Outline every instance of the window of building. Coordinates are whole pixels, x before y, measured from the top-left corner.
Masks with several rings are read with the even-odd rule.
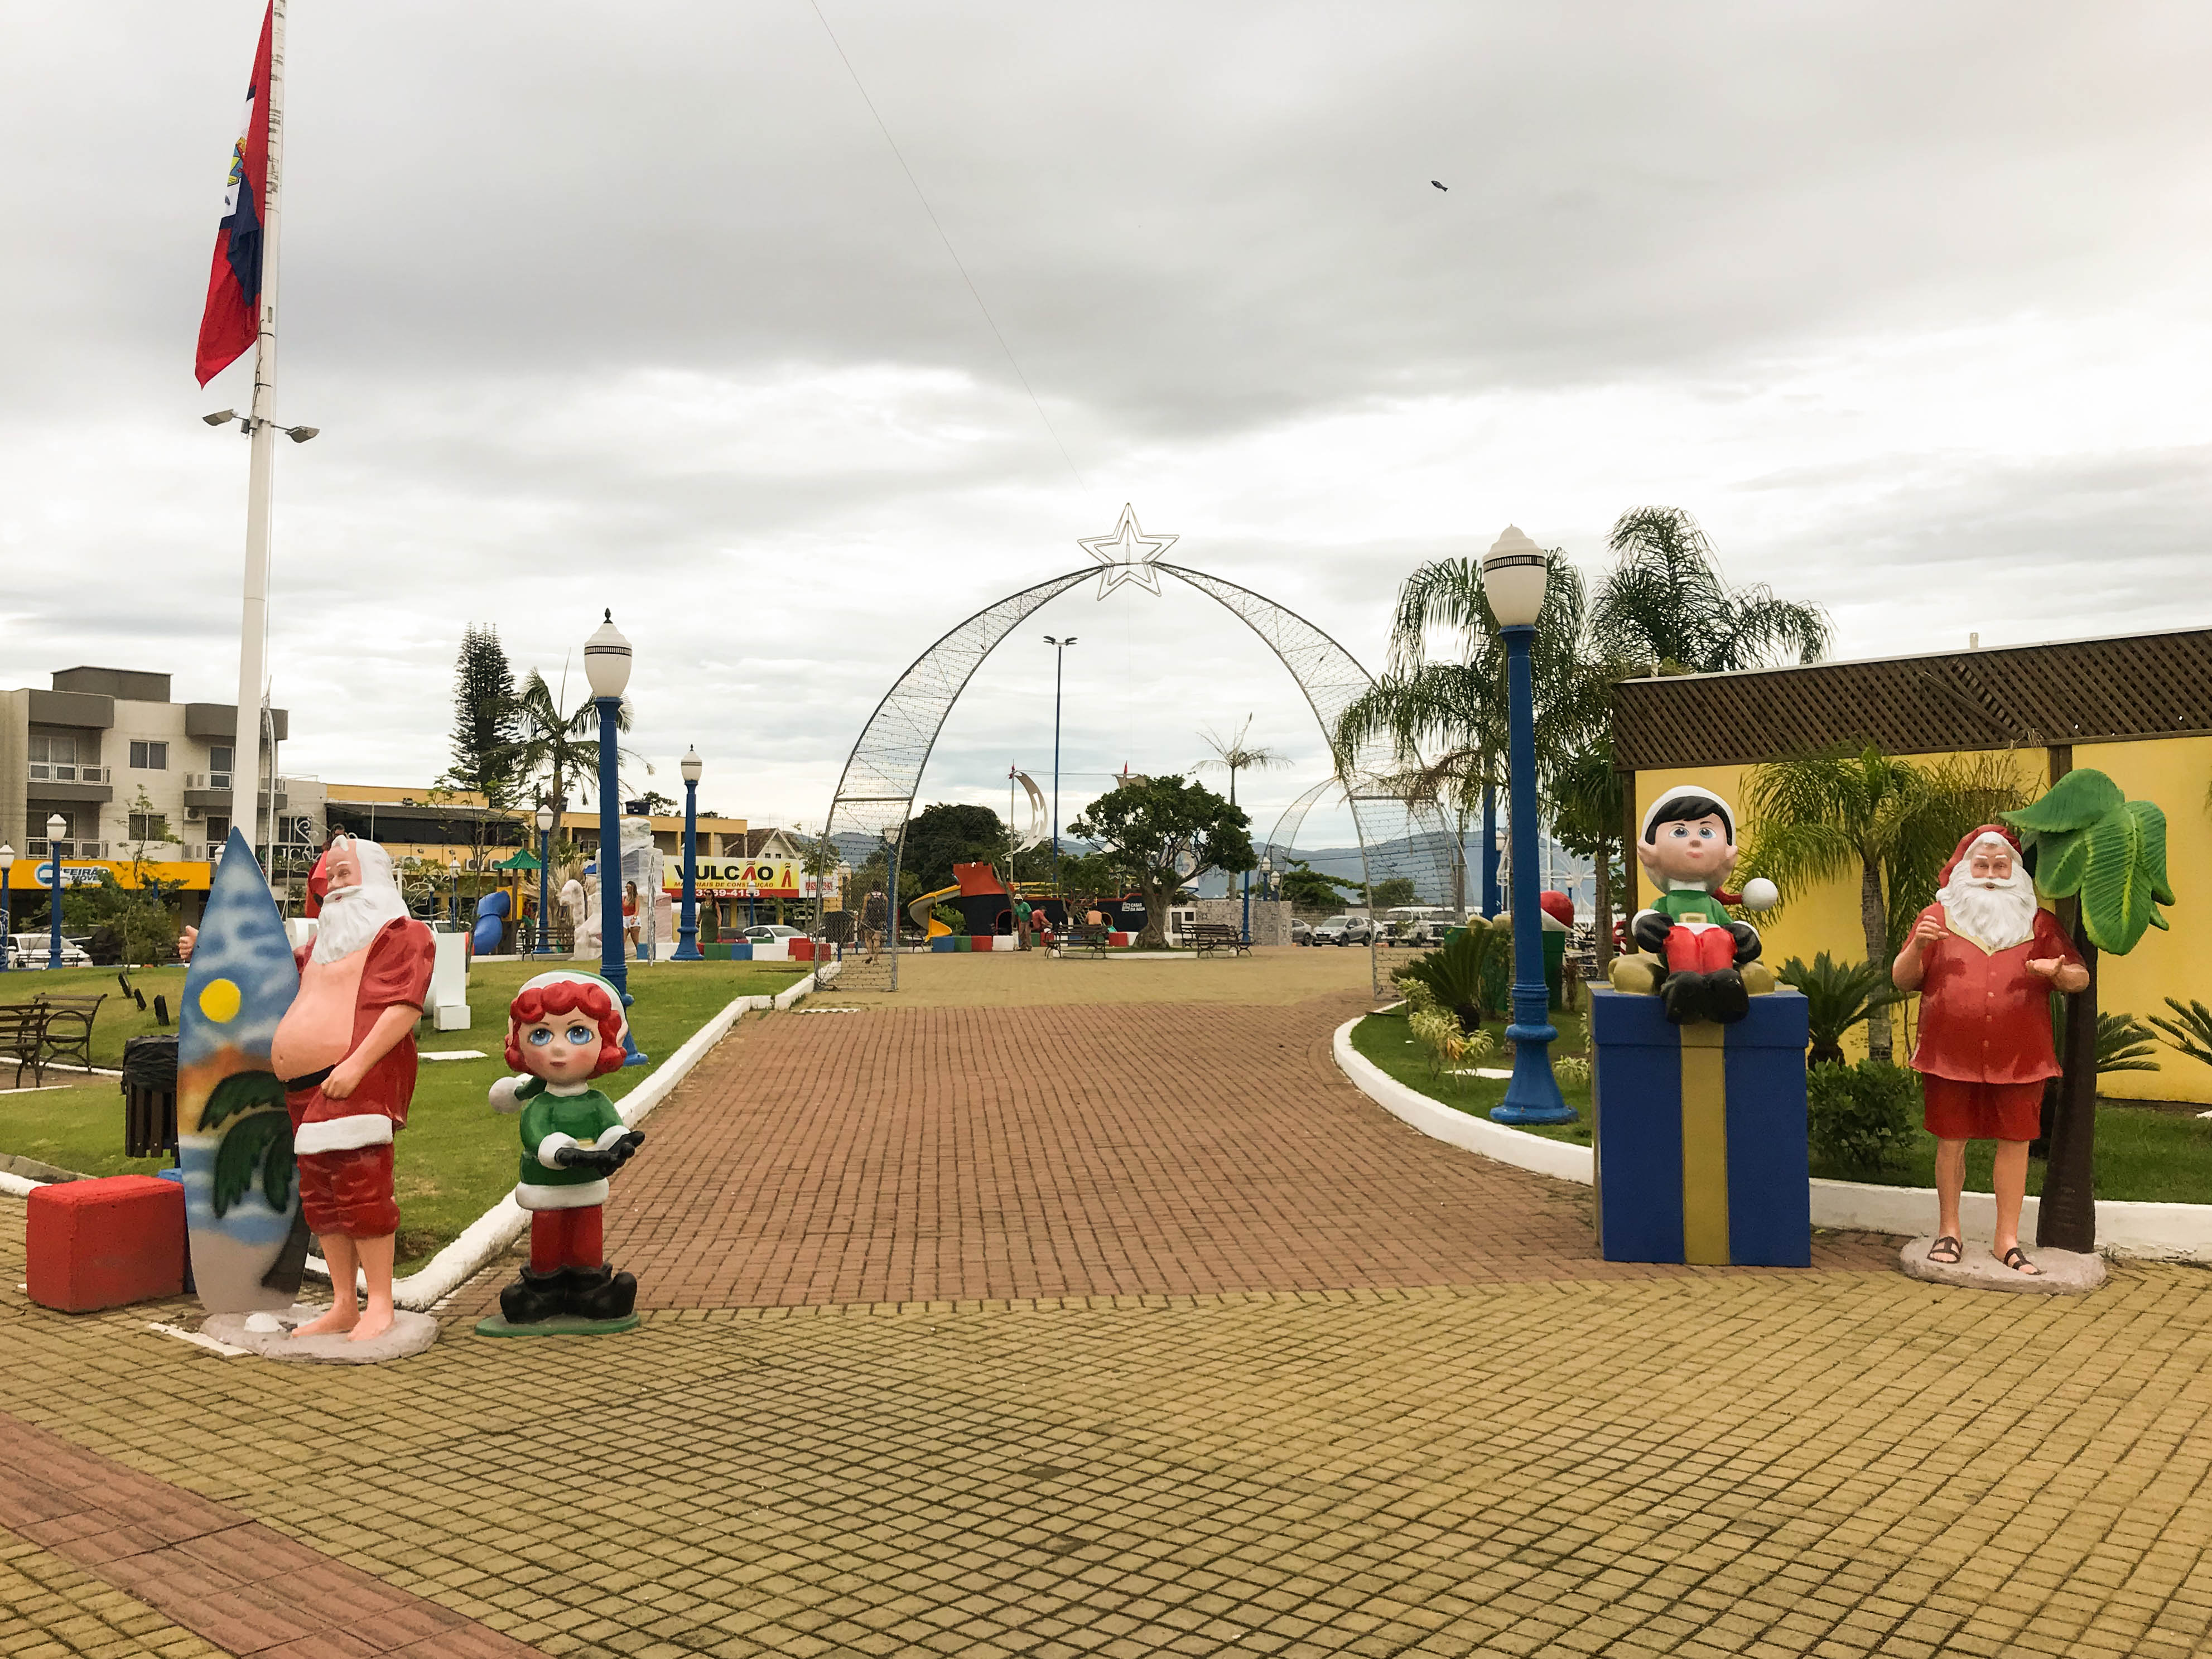
[[[133,740],[129,743],[129,766],[135,769],[167,770],[168,744],[164,741],[149,741]]]
[[[206,833],[208,841],[212,843],[220,844],[227,841],[229,833],[230,821],[227,816],[211,813],[206,817]]]
[[[31,781],[76,781],[77,778],[77,740],[75,735],[33,733],[28,737],[28,775]]]
[[[151,814],[133,812],[129,815],[129,838],[135,842],[158,842],[168,840],[168,831],[165,815],[157,813]]]

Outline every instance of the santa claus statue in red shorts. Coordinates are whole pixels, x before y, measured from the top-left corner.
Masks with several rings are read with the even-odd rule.
[[[1940,1231],[1929,1252],[1930,1262],[1955,1265],[1964,1255],[1960,1217],[1967,1140],[1996,1140],[1993,1181],[1996,1212],[1993,1255],[2017,1273],[2039,1275],[2018,1242],[2030,1142],[2038,1133],[2045,1080],[2060,1073],[2052,1041],[2049,994],[2081,992],[2088,984],[2088,971],[2056,920],[2040,907],[2012,834],[1987,824],[1967,834],[1944,869],[1936,902],[1922,912],[1893,967],[1893,981],[1902,990],[1920,992],[1919,1037],[1911,1064],[1922,1074],[1925,1128],[1939,1143],[1936,1163]]]
[[[413,1032],[427,995],[434,959],[434,940],[426,925],[410,917],[382,848],[343,835],[327,847],[310,878],[310,893],[320,901],[316,936],[300,953],[301,986],[271,1040],[271,1064],[285,1087],[303,1215],[331,1270],[332,1308],[294,1333],[301,1336],[349,1332],[354,1340],[372,1340],[392,1325],[392,1284],[398,1213],[393,1194],[393,1136],[405,1124],[418,1068]],[[356,1268],[367,1278],[366,1309],[358,1301]]]

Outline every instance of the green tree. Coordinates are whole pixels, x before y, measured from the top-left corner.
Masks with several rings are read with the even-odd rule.
[[[1369,903],[1371,909],[1378,914],[1399,907],[1413,905],[1419,901],[1416,884],[1410,877],[1390,877],[1374,884],[1370,890]]]
[[[538,782],[542,799],[560,804],[563,810],[589,803],[599,763],[599,717],[595,703],[587,694],[571,711],[561,710],[553,690],[535,668],[526,677],[512,708],[514,728],[513,766],[518,778]],[[631,726],[630,708],[625,701],[617,716],[617,731],[627,732]],[[618,751],[618,760],[635,757]]]
[[[1857,878],[1865,960],[1881,964],[1893,957],[1915,916],[1933,900],[1942,867],[1966,832],[2023,802],[2004,755],[1929,764],[1889,756],[1870,744],[1856,753],[1840,748],[1753,767],[1746,773],[1744,811],[1749,842],[1735,874],[1741,881],[1764,875],[1784,893],[1835,879]],[[1868,1022],[1869,1058],[1887,1065],[1893,1049],[1891,1022],[1885,1014]]]
[[[1114,789],[1096,799],[1070,827],[1070,833],[1113,850],[1143,895],[1147,919],[1136,943],[1145,948],[1164,948],[1166,912],[1175,892],[1213,868],[1237,873],[1255,867],[1257,860],[1249,836],[1249,821],[1246,812],[1200,784],[1178,777],[1154,777],[1141,784]]]
[[[471,624],[463,636],[456,665],[451,761],[447,775],[454,787],[482,794],[488,805],[503,805],[516,783],[515,729],[516,689],[512,669],[495,629]]]
[[[1664,672],[1717,672],[1771,665],[1791,653],[1802,662],[1818,661],[1831,644],[1831,623],[1819,607],[1778,599],[1764,585],[1731,589],[1716,569],[1710,544],[1689,512],[1674,507],[1642,507],[1630,509],[1617,520],[1607,539],[1618,559],[1600,587],[1589,616],[1590,641],[1598,655]]]
[[[939,802],[928,806],[908,822],[901,845],[900,861],[902,889],[908,872],[915,878],[918,892],[927,892],[953,884],[955,864],[988,863],[998,868],[1005,858],[1008,837],[998,814],[988,806]]]
[[[1360,883],[1313,870],[1306,861],[1288,857],[1285,867],[1275,872],[1274,881],[1280,896],[1292,904],[1293,910],[1333,910],[1360,890]]]

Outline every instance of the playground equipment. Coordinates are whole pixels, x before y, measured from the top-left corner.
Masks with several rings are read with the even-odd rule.
[[[1011,891],[990,863],[955,864],[955,884],[923,894],[908,904],[908,915],[914,926],[923,929],[933,948],[948,948],[951,939],[981,940],[1004,938],[1011,946],[1015,921],[1014,907],[1018,894],[1046,915],[1048,924],[1056,928],[1066,926],[1066,904],[1043,884],[1016,883]],[[938,906],[950,902],[960,909],[963,924],[958,933],[933,915]]]
[[[512,908],[511,895],[506,889],[501,889],[484,895],[476,904],[476,921],[471,931],[471,944],[474,955],[483,956],[498,954],[504,942],[507,921]]]

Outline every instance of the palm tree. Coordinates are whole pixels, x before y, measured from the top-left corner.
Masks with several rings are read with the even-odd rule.
[[[595,736],[599,716],[594,702],[587,696],[572,712],[562,712],[554,693],[539,672],[532,668],[512,705],[517,737],[511,748],[514,776],[543,776],[549,781],[545,799],[565,808],[568,780],[592,781],[597,778],[600,748]],[[628,732],[632,720],[626,699],[617,717],[617,730]],[[635,758],[618,749],[617,758]]]
[[[1243,769],[1271,769],[1290,765],[1288,758],[1278,751],[1249,743],[1249,728],[1255,715],[1249,714],[1232,736],[1225,738],[1207,728],[1199,733],[1216,757],[1199,762],[1197,769],[1215,769],[1228,771],[1231,786],[1230,804],[1235,805],[1237,774]]]
[[[1644,506],[1622,514],[1609,535],[1609,546],[1620,557],[1600,588],[1590,614],[1591,641],[1603,654],[1665,672],[1716,672],[1771,665],[1790,652],[1802,662],[1817,661],[1831,643],[1831,623],[1820,608],[1778,599],[1764,585],[1730,589],[1716,569],[1711,546],[1692,515],[1681,508]]]
[[[1884,755],[1871,744],[1857,754],[1842,748],[1753,767],[1745,775],[1745,813],[1753,837],[1737,873],[1770,878],[1784,891],[1856,874],[1866,962],[1884,964],[1893,956],[1917,914],[1933,900],[1942,866],[1966,832],[2024,804],[2027,797],[2014,779],[2008,755],[1929,764]],[[1881,1017],[1869,1024],[1869,1057],[1887,1064],[1893,1053],[1891,1022]]]

